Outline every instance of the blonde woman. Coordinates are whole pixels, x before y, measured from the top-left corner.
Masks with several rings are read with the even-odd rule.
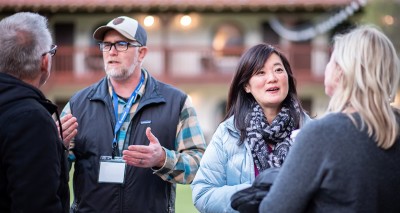
[[[334,50],[325,72],[325,93],[331,97],[327,116],[305,126],[297,136],[296,141],[268,195],[264,198],[259,208],[260,212],[400,212],[400,141],[399,132],[400,112],[389,104],[397,91],[400,73],[397,54],[391,41],[380,31],[370,26],[362,26],[348,33],[335,38]]]

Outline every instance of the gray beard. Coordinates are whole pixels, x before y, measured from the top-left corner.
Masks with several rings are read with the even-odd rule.
[[[133,69],[130,71],[126,69],[122,69],[118,70],[113,69],[111,70],[105,70],[106,74],[111,78],[118,80],[124,80],[128,78],[132,75],[134,71]]]

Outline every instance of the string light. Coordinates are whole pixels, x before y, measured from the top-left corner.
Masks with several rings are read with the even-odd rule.
[[[192,18],[188,15],[183,15],[185,16],[182,16],[180,20],[180,24],[185,27],[189,26],[192,22]]]
[[[325,33],[344,21],[350,16],[352,15],[362,7],[366,5],[367,0],[358,0],[354,1],[343,9],[326,20],[320,23],[311,26],[305,29],[297,30],[292,30],[287,28],[275,17],[271,18],[269,22],[272,29],[280,36],[288,40],[293,41],[305,41],[311,39],[320,34]]]
[[[148,17],[147,15],[144,19],[144,25],[147,27],[149,27],[153,25],[155,21],[154,17],[150,15]]]

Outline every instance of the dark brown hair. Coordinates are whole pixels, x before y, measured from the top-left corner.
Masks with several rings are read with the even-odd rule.
[[[279,56],[288,75],[288,82],[289,88],[287,97],[283,101],[281,106],[286,104],[290,109],[290,113],[294,118],[295,124],[295,128],[299,128],[301,116],[304,112],[298,99],[295,79],[289,63],[286,57],[282,53],[274,47],[268,44],[259,44],[252,47],[245,52],[240,59],[238,66],[230,87],[228,98],[226,113],[224,120],[226,120],[233,115],[235,127],[239,130],[241,135],[239,145],[244,141],[247,123],[245,123],[247,114],[252,110],[252,106],[256,101],[251,93],[246,93],[245,88],[250,79],[255,73],[263,68],[265,63],[272,54],[274,53]],[[299,105],[300,114],[290,105],[293,105],[292,100]]]

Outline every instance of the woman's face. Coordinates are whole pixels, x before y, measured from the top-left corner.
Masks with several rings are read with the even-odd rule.
[[[289,88],[287,71],[286,71],[281,59],[277,54],[273,53],[266,61],[263,68],[260,70],[255,72],[245,87],[245,91],[248,93],[251,93],[257,102],[264,110],[268,108],[273,109],[277,111],[280,109],[281,104],[288,94]]]
[[[325,71],[325,73],[324,82],[326,96],[327,95],[331,97],[336,89],[339,78],[339,71],[338,66],[333,58],[334,53],[333,55],[332,53],[330,60],[326,66]]]

